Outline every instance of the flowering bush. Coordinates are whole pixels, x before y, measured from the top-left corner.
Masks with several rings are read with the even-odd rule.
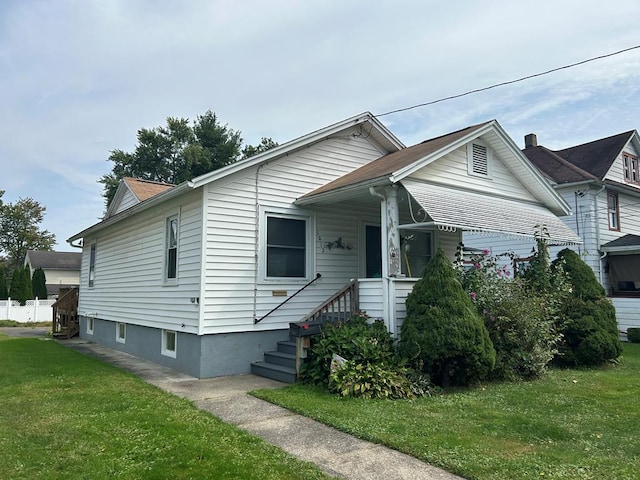
[[[511,278],[511,272],[508,266],[501,264],[498,257],[490,255],[487,250],[471,257],[471,267],[466,269],[462,259],[462,244],[459,249],[456,264],[459,279],[470,296],[478,312],[482,317],[496,351],[496,362],[492,374],[492,378],[509,380],[534,378],[543,374],[555,354],[559,336],[555,327],[559,302],[567,290],[562,285],[561,275],[554,282],[561,285],[553,294],[536,289],[524,278]]]

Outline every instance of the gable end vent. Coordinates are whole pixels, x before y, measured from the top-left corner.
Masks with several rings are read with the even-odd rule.
[[[479,175],[488,176],[488,151],[486,146],[473,143],[472,146],[472,162],[471,169],[473,174]]]

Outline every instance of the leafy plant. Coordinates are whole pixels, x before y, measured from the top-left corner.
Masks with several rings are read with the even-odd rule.
[[[354,361],[347,361],[344,365],[334,370],[329,376],[329,389],[343,396],[367,398],[406,399],[411,399],[415,397],[410,381],[407,377],[408,369],[398,368],[392,368],[384,364],[366,363],[358,363]]]

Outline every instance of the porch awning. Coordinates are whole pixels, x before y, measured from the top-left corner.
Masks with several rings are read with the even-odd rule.
[[[413,198],[418,202],[430,217],[433,224],[441,227],[456,228],[467,231],[503,234],[509,236],[533,238],[542,225],[547,229],[549,244],[582,244],[581,239],[556,216],[545,207],[480,193],[458,190],[454,188],[403,179],[402,184]]]

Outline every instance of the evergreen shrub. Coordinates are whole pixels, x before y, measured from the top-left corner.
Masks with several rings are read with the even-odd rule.
[[[464,290],[451,263],[440,248],[426,266],[423,276],[414,286],[406,301],[407,313],[401,328],[400,351],[416,368],[421,368],[435,384],[442,386],[457,385],[467,385],[487,378],[495,364],[495,351],[488,333],[469,296]]]
[[[589,266],[581,260],[577,253],[569,249],[565,249],[558,253],[557,258],[553,263],[552,267],[562,264],[572,288],[571,298],[564,303],[562,310],[562,318],[558,326],[563,336],[556,359],[559,364],[571,366],[586,365],[597,365],[616,360],[622,352],[622,344],[619,337],[615,308],[605,296],[605,292]]]
[[[631,327],[627,329],[627,337],[629,341],[629,342],[636,343],[640,343],[640,328]]]

